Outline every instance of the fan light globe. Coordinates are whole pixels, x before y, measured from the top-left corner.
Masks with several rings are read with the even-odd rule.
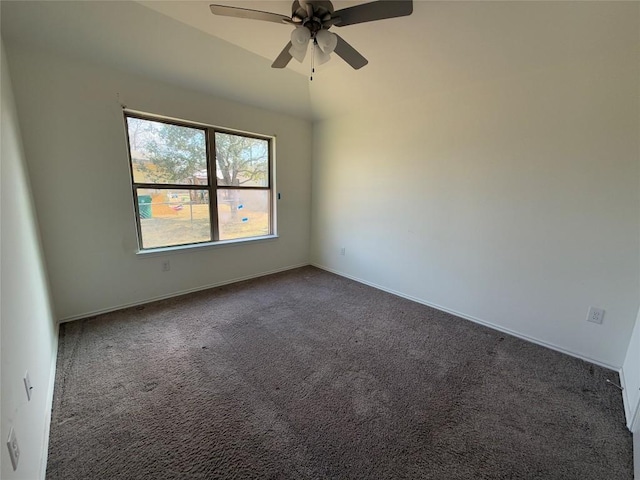
[[[316,35],[316,40],[318,45],[323,53],[328,54],[332,53],[335,49],[337,45],[337,36],[327,30],[323,29],[318,31]]]
[[[317,65],[321,65],[327,63],[330,59],[331,55],[327,52],[322,52],[324,51],[320,48],[316,48],[314,52],[314,57],[315,62]]]
[[[311,33],[306,27],[300,26],[293,30],[291,36],[291,41],[292,45],[295,49],[299,49],[306,48],[311,37]]]
[[[301,48],[297,48],[293,45],[289,50],[290,55],[296,60],[301,63],[302,63],[306,55],[307,50],[307,46]]]
[[[310,38],[311,38],[311,33],[306,27],[300,26],[293,30],[291,36],[291,47],[289,50],[289,52],[293,58],[295,58],[298,62],[302,63],[306,55],[307,50]]]

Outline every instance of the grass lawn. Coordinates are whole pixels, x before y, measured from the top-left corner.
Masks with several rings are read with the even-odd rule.
[[[173,205],[163,204],[152,204],[152,218],[140,219],[144,248],[153,248],[191,243],[206,242],[211,240],[210,229],[209,208],[207,204],[177,204]],[[269,231],[269,218],[267,213],[263,211],[254,211],[246,209],[236,212],[234,216],[229,205],[219,205],[220,240],[267,235]],[[182,205],[181,210],[177,205]]]

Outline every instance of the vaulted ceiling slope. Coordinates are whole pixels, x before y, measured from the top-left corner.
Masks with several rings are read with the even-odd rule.
[[[270,61],[254,53],[134,2],[90,1],[54,2],[0,1],[3,40],[9,45],[15,42],[66,54],[111,66],[212,95],[308,119],[312,116],[307,78],[291,70],[275,71],[270,68]],[[206,3],[203,15],[211,16]]]
[[[582,59],[616,55],[633,45],[638,32],[623,25],[638,19],[625,18],[625,9],[616,8],[615,2],[442,2],[414,1],[414,13],[410,16],[335,29],[370,61],[366,67],[355,71],[337,57],[318,68],[313,81],[309,81],[309,58],[301,65],[293,61],[283,70],[271,69],[270,64],[288,41],[291,27],[273,23],[214,16],[209,11],[210,1],[141,1],[137,2],[0,2],[2,14],[2,35],[6,42],[23,42],[63,51],[226,98],[305,118],[323,119],[383,103],[413,100],[494,80],[515,78],[527,72],[539,72],[549,68],[565,68],[569,63]],[[221,4],[238,6],[290,15],[290,1],[244,0],[215,0]],[[343,8],[363,2],[334,0],[335,9]]]

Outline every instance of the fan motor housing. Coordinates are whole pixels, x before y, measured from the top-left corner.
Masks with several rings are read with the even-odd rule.
[[[308,28],[313,35],[323,28],[323,21],[330,19],[333,16],[334,8],[330,0],[308,0],[304,3],[310,7],[311,12],[301,5],[299,0],[294,0],[292,7],[292,20],[299,19],[302,25]]]

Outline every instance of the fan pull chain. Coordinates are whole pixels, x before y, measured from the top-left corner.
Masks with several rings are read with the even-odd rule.
[[[314,62],[315,60],[315,49],[316,47],[315,38],[312,44],[311,66],[311,70],[310,81],[313,81],[313,75],[315,72]]]

